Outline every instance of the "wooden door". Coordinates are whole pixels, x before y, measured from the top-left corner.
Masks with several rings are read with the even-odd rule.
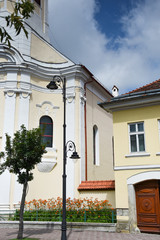
[[[157,180],[153,180],[149,181],[145,181],[135,185],[136,197],[137,217],[137,224],[141,232],[151,232],[160,233],[160,212],[159,183]]]

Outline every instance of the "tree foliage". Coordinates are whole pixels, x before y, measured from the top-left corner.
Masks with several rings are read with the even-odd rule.
[[[11,173],[13,173],[17,175],[17,181],[21,184],[23,184],[23,191],[21,201],[20,210],[20,214],[19,229],[17,238],[22,240],[23,234],[23,214],[26,195],[27,186],[28,182],[32,180],[33,178],[33,173],[32,171],[35,167],[35,165],[41,162],[41,158],[44,153],[46,153],[45,146],[46,145],[42,144],[41,137],[41,130],[38,128],[31,130],[26,130],[25,126],[23,125],[22,125],[20,130],[15,133],[13,139],[7,134],[6,135],[6,141],[5,152],[1,152],[0,154],[0,158],[4,158],[4,162],[1,164],[0,169],[0,174],[2,174],[6,169]]]
[[[10,36],[10,34],[7,32],[6,27],[10,27],[10,28],[13,27],[15,29],[15,34],[16,36],[19,35],[22,29],[24,32],[27,38],[28,38],[28,33],[27,30],[25,29],[25,26],[24,26],[24,20],[28,19],[29,17],[31,17],[31,14],[34,12],[34,4],[33,3],[32,4],[30,0],[19,0],[19,1],[14,3],[14,9],[13,9],[13,13],[10,14],[10,15],[8,15],[8,16],[4,17],[6,22],[6,27],[3,27],[3,26],[0,27],[0,41],[6,43],[10,47],[11,46],[11,41],[13,41],[12,37]]]
[[[6,170],[4,169],[8,169],[10,173],[12,173],[16,174],[18,178],[18,182],[21,184],[25,184],[24,183],[32,180],[33,179],[33,175],[32,170],[34,169],[35,165],[41,162],[41,158],[42,156],[46,151],[45,152],[45,147],[41,142],[41,130],[38,128],[31,130],[26,130],[26,128],[22,125],[20,130],[15,133],[12,141],[11,138],[7,133],[6,136],[6,143],[5,152],[1,153],[1,157],[7,156],[5,162],[1,164],[0,169],[0,174],[1,174]]]

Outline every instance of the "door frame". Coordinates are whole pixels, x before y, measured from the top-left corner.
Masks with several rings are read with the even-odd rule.
[[[128,192],[128,196],[129,212],[129,229],[131,233],[140,232],[139,228],[137,226],[137,217],[136,200],[136,196],[135,189],[134,185],[143,181],[152,180],[160,180],[160,171],[147,171],[142,173],[136,174],[132,176],[127,179]]]

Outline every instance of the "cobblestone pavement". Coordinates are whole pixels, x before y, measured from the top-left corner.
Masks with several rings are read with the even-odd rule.
[[[111,233],[95,231],[91,231],[79,230],[73,229],[75,230],[68,230],[67,233],[67,239],[70,240],[160,240],[160,235],[152,234],[141,234],[143,233],[138,234],[118,233]],[[38,238],[42,240],[60,240],[61,238],[61,231],[59,230],[47,229],[49,230],[39,229],[27,229],[25,230],[24,231],[24,237],[33,238]],[[0,240],[7,240],[11,239],[16,238],[17,234],[17,229],[9,228],[7,229],[0,229]]]

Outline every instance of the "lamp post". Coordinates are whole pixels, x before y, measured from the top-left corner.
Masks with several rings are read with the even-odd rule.
[[[59,88],[59,86],[62,90],[63,97],[64,111],[63,133],[63,168],[62,183],[62,187],[63,195],[62,200],[63,200],[62,219],[62,227],[61,240],[67,240],[66,229],[67,231],[66,220],[66,180],[67,176],[66,174],[67,152],[69,151],[73,152],[73,153],[70,158],[73,159],[79,159],[79,157],[76,151],[76,147],[74,143],[75,142],[69,141],[66,144],[66,79],[65,77],[61,78],[63,77],[56,75],[53,77],[53,81],[50,82],[47,86],[47,88],[51,90],[55,90]],[[67,149],[68,147],[68,151]]]

